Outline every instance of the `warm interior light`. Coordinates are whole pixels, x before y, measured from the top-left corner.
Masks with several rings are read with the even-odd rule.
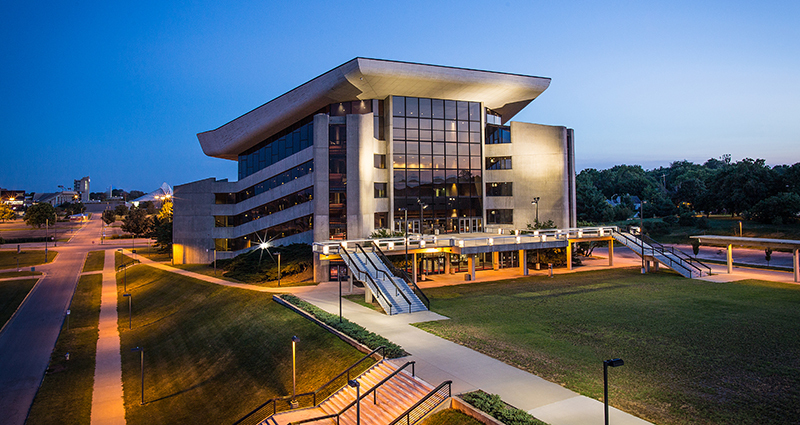
[[[268,242],[264,242],[260,244],[259,243],[259,248],[264,249],[266,249],[270,247],[269,243]]]

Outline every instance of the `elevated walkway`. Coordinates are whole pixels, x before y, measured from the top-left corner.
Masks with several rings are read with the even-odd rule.
[[[671,247],[666,247],[646,236],[639,233],[635,234],[631,232],[615,230],[612,235],[616,241],[626,246],[643,259],[643,262],[654,262],[662,264],[690,279],[703,277],[711,275],[711,268],[701,262],[678,250]]]
[[[800,282],[800,240],[793,240],[762,238],[740,237],[712,235],[698,235],[689,237],[692,239],[696,239],[702,244],[714,246],[725,246],[727,249],[727,273],[731,275],[733,268],[733,246],[754,247],[761,248],[790,250],[793,255],[792,260],[793,278],[794,282]]]

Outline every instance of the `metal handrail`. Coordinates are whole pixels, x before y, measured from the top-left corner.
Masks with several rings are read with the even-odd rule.
[[[402,419],[407,419],[404,423],[406,425],[413,425],[446,399],[452,396],[452,386],[451,388],[452,381],[447,380],[431,391],[405,412],[392,421],[389,425],[394,425],[399,424]],[[447,396],[442,398],[441,400],[432,406],[425,406],[428,410],[421,413],[415,414],[416,418],[412,421],[411,416],[418,407],[422,406],[432,397],[440,392],[445,387],[447,387]]]
[[[680,250],[677,250],[673,247],[666,247],[658,242],[649,237],[645,235],[644,236],[648,242],[648,243],[657,245],[666,251],[667,250],[682,260],[686,261],[696,269],[697,269],[702,277],[702,272],[698,266],[695,266],[695,263],[701,266],[705,269],[707,274],[711,275],[711,268],[700,261],[691,257],[687,254]]]
[[[412,377],[415,377],[415,361],[409,361],[372,387],[358,398],[343,408],[337,413],[316,417],[304,419],[290,423],[290,425],[298,425],[304,423],[313,422],[327,419],[336,418],[337,425],[339,422],[339,417],[352,407],[356,405],[356,403],[365,398],[372,392],[374,399],[377,395],[375,393],[379,387],[401,372],[403,370],[410,365],[412,369]]]
[[[427,296],[422,291],[413,281],[405,270],[400,269],[394,266],[389,259],[388,259],[380,248],[379,245],[372,241],[373,250],[394,275],[402,279],[410,286],[415,294],[423,303],[427,309],[430,309],[430,302]]]
[[[398,287],[396,282],[392,278],[386,271],[378,268],[376,264],[371,260],[363,248],[360,244],[356,244],[356,247],[361,250],[365,257],[373,267],[377,271],[382,273],[386,275],[388,279],[394,286],[397,294],[401,295],[408,304],[408,312],[411,313],[411,309],[412,303],[399,287]]]
[[[299,397],[312,396],[313,398],[313,405],[316,405],[316,396],[325,388],[346,374],[348,382],[350,379],[350,371],[367,359],[381,351],[381,361],[385,360],[385,346],[380,346],[351,365],[338,375],[312,392],[308,392],[296,395],[295,398]],[[273,404],[273,410],[272,415],[276,414],[276,407],[277,401],[289,400],[293,396],[283,396],[270,399],[237,421],[232,425],[236,425],[241,423],[271,403]]]
[[[639,238],[635,237],[631,234],[625,233],[617,230],[615,232],[626,240],[631,242],[639,247],[643,256],[647,253],[644,251],[649,251],[650,256],[656,257],[656,253],[660,253],[664,259],[664,263],[671,268],[680,267],[688,272],[690,278],[694,276],[693,268],[697,271],[698,275],[702,277],[702,271],[690,261],[685,261],[673,251],[667,250],[664,246],[641,233]],[[677,257],[677,262],[668,254],[673,254],[674,257]],[[649,247],[644,247],[646,242]]]
[[[393,306],[383,293],[379,291],[377,283],[373,280],[372,276],[368,273],[359,269],[357,265],[346,249],[340,249],[340,252],[343,251],[352,266],[349,267],[356,270],[353,270],[359,274],[366,275],[367,278],[377,290],[373,291],[376,292],[379,299],[383,299],[385,304],[387,304],[389,311],[389,315],[391,315]],[[366,279],[361,279],[366,285]]]

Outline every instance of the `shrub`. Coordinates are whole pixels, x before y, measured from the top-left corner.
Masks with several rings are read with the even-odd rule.
[[[662,220],[666,223],[671,226],[677,225],[679,220],[677,216],[673,215],[668,215],[670,216],[663,217]]]
[[[291,294],[285,294],[280,297],[286,301],[306,311],[325,324],[334,328],[372,349],[376,349],[380,346],[386,346],[385,352],[386,358],[394,358],[403,357],[408,354],[401,347],[382,336],[369,331],[361,326],[343,318],[340,324],[339,317],[324,311],[313,305]]]
[[[277,262],[275,257],[275,252],[281,252],[281,277],[300,273],[312,267],[312,248],[307,244],[294,244],[269,248],[270,253],[257,249],[247,252],[229,260],[217,260],[217,267],[225,270],[224,277],[252,283],[273,280],[277,280],[278,276]]]
[[[696,225],[699,229],[703,229],[705,230],[710,228],[709,221],[707,217],[701,217],[696,220]]]
[[[463,400],[507,425],[545,425],[545,423],[538,420],[526,412],[522,410],[507,406],[502,400],[499,395],[487,393],[479,390],[474,392],[468,393],[461,396]]]
[[[656,221],[645,222],[645,232],[653,236],[661,236],[669,233],[670,229],[670,225],[662,220],[654,220]]]

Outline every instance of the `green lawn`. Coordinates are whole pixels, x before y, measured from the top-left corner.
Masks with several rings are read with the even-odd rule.
[[[133,256],[127,255],[128,254],[123,254],[117,251],[113,251],[115,252],[115,270],[119,270],[120,266],[124,265],[130,265],[133,263],[137,263],[141,262],[137,259],[134,259]]]
[[[45,261],[45,251],[43,250],[27,250],[21,251],[18,255],[15,250],[11,251],[0,251],[0,269],[11,269],[19,266],[20,268],[34,266],[51,262],[56,258],[57,251],[48,248],[47,261]]]
[[[101,250],[97,251],[93,251],[89,252],[83,268],[83,272],[102,271],[104,267],[105,251]]]
[[[800,286],[758,281],[718,284],[686,279],[668,271],[641,275],[636,268],[530,278],[427,289],[435,311],[453,319],[419,324],[420,328],[473,348],[593,398],[602,399],[602,360],[617,357],[625,359],[625,366],[609,370],[611,404],[653,422],[669,424],[776,424],[793,422],[800,413]]]
[[[119,297],[119,313],[126,420],[128,424],[179,423],[231,423],[272,397],[290,395],[292,390],[291,336],[296,335],[300,338],[297,348],[297,393],[314,390],[362,357],[361,353],[313,323],[272,301],[271,295],[216,285],[142,265],[128,270],[128,288],[133,296],[133,330],[128,330],[127,298]],[[129,350],[137,346],[145,348],[145,406],[140,406],[140,375],[139,354]],[[122,284],[122,275],[118,273],[118,285]]]
[[[0,328],[2,328],[11,317],[30,291],[34,286],[38,279],[24,279],[18,280],[0,281]]]
[[[163,253],[159,252],[157,247],[152,246],[145,245],[136,248],[136,253],[149,259],[153,261],[162,262],[171,260],[169,253]]]
[[[17,271],[13,271],[11,272],[4,272],[0,273],[0,279],[31,276],[40,276],[43,274],[40,272],[23,271],[15,272]]]
[[[47,372],[35,398],[26,424],[31,425],[42,424],[85,425],[90,423],[91,404],[94,379],[96,347],[98,338],[98,330],[102,281],[102,275],[95,274],[82,276],[79,281],[70,308],[71,312],[68,331],[65,323],[52,354]],[[69,361],[64,357],[67,352],[71,355]]]
[[[259,281],[252,279],[242,281],[224,274],[226,271],[221,268],[217,268],[216,273],[212,263],[211,265],[205,264],[175,264],[174,267],[204,275],[214,277],[236,283],[247,283],[260,286],[269,287],[278,287],[278,280],[273,280]],[[311,270],[305,270],[303,272],[283,277],[281,280],[281,287],[307,286],[316,284],[313,280],[313,275]]]

